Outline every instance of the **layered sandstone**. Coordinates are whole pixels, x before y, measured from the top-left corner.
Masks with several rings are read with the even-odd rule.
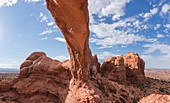
[[[102,76],[106,77],[111,80],[116,81],[120,83],[126,84],[127,83],[137,84],[141,84],[145,82],[145,73],[144,75],[145,62],[141,59],[137,53],[129,52],[124,56],[110,57],[106,59],[105,60],[100,69],[99,68],[99,72],[103,75]]]

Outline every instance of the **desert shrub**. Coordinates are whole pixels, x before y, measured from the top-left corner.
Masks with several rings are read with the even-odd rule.
[[[99,89],[108,97],[109,96],[105,90],[105,88],[102,83],[99,83]]]
[[[127,100],[128,99],[128,95],[124,94],[121,94],[121,96]]]
[[[165,92],[164,88],[160,87],[159,90],[161,92]]]
[[[136,92],[133,90],[132,93],[133,94]]]
[[[162,83],[166,81],[162,80],[161,80]]]
[[[126,103],[125,99],[121,97],[119,97],[120,102],[122,103]]]
[[[146,93],[146,90],[143,91]]]
[[[17,102],[17,98],[12,98],[12,102],[13,101]]]
[[[1,98],[2,101],[6,101],[6,98],[4,97]]]
[[[120,103],[119,100],[115,100],[117,101],[114,103]]]
[[[167,90],[166,93],[168,95],[170,95],[170,94]]]
[[[138,103],[140,99],[141,98],[137,97],[133,99],[132,103]]]
[[[143,85],[139,85],[139,88],[142,92],[145,88],[145,86]]]
[[[119,79],[115,79],[117,80],[113,80],[119,84],[123,84],[122,83]]]
[[[148,80],[148,84],[151,84],[150,80],[149,82]]]
[[[117,89],[116,88],[112,88],[110,91],[111,93],[116,94],[117,93]]]

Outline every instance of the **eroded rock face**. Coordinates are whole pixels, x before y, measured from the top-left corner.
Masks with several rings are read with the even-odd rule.
[[[68,70],[69,62],[70,61],[61,62],[60,61],[51,59],[44,54],[46,53],[40,52],[34,52],[21,64],[20,69],[20,73],[19,73],[17,78],[16,78],[12,81],[9,82],[5,81],[1,81],[0,86],[0,93],[9,94],[7,97],[15,98],[16,103],[64,103],[65,99],[68,94],[68,91],[69,83],[71,79],[71,73],[69,69]],[[67,67],[64,66],[67,65]]]
[[[101,67],[99,71],[102,75],[102,76],[106,77],[111,80],[116,81],[117,81],[124,84],[127,83],[140,84],[144,83],[145,79],[144,69],[145,65],[145,62],[141,59],[137,53],[129,52],[124,56],[110,57],[106,59],[105,60]]]
[[[93,76],[88,80],[88,83],[81,83],[77,88],[77,85],[71,86],[69,84],[72,77],[71,76],[70,67],[71,65],[69,60],[67,60],[63,62],[57,61],[59,60],[54,60],[46,56],[45,53],[39,52],[33,52],[21,65],[20,72],[18,75],[18,77],[11,81],[0,80],[0,98],[4,98],[8,101],[12,101],[12,103],[109,103],[114,102],[127,103],[131,102],[133,97],[128,90],[125,89],[125,87],[106,78],[101,77],[99,73],[98,74],[97,69],[96,67],[100,66],[100,65],[97,60],[97,56],[94,56],[92,60],[96,62],[96,66],[92,68],[92,72]]]
[[[132,52],[128,52],[125,57],[126,73],[127,81],[130,83],[134,83],[132,84],[138,83],[136,84],[141,84],[145,82],[145,73],[144,75],[145,61],[144,63],[143,59],[141,59],[137,53]]]
[[[74,80],[72,81],[80,81],[87,82],[87,81],[89,78],[89,70],[92,66],[92,57],[88,42],[89,36],[89,24],[88,7],[87,9],[88,1],[86,0],[46,0],[47,6],[47,7],[51,13],[56,23],[60,29],[64,36],[66,40],[68,49],[70,56],[70,60],[72,67],[71,72]]]
[[[166,95],[156,94],[152,94],[148,96],[141,99],[138,103],[170,103],[170,95]]]
[[[111,80],[113,81],[117,81],[124,84],[126,83],[126,70],[124,62],[124,57],[122,56],[118,56],[116,57],[110,57],[106,59],[105,60],[101,67],[102,68],[98,71],[102,74],[102,76],[106,77]]]

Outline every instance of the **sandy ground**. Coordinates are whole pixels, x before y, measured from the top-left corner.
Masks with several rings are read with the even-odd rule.
[[[169,70],[167,69],[148,69],[144,71],[146,72],[145,73],[146,77],[155,78],[161,80],[163,80],[170,81],[170,68]]]

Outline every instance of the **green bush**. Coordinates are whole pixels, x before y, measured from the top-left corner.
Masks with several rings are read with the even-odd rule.
[[[133,99],[132,103],[138,103],[140,99],[141,98],[137,97]]]
[[[99,89],[108,97],[109,96],[105,90],[105,88],[102,83],[99,83]]]
[[[1,98],[2,101],[6,101],[6,98],[4,97]]]
[[[17,98],[12,98],[12,102],[13,101],[17,102]]]
[[[112,87],[110,91],[111,93],[116,94],[117,93],[117,89],[114,87]]]
[[[166,93],[168,95],[170,95],[170,94],[167,90]]]
[[[160,87],[159,90],[161,92],[165,92],[164,88]]]
[[[144,85],[140,85],[139,87],[142,92],[145,88],[145,86]]]
[[[136,91],[132,91],[132,94],[136,93],[134,92]]]

